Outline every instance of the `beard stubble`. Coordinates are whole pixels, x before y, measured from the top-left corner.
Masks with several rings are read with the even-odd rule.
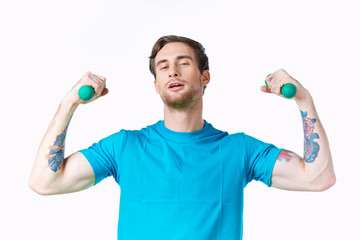
[[[201,96],[202,92],[202,88],[200,83],[199,87],[190,89],[183,93],[181,89],[179,92],[172,93],[168,93],[165,91],[160,91],[160,95],[162,100],[166,106],[170,107],[170,109],[179,110],[186,110],[191,109],[196,106],[196,104]]]

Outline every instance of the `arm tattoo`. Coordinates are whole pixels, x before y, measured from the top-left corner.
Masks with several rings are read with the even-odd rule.
[[[279,153],[277,160],[280,161],[284,160],[284,162],[288,162],[294,157],[289,154],[292,152],[284,149]]]
[[[313,133],[314,129],[314,125],[316,121],[315,117],[312,119],[307,117],[307,112],[302,112],[301,110],[302,121],[303,119],[304,137],[304,158],[305,162],[310,163],[314,162],[316,158],[318,155],[320,149],[320,145],[316,142],[315,143],[314,139],[319,139],[319,135],[317,133]]]
[[[54,172],[56,173],[57,171],[61,169],[61,165],[63,161],[64,157],[65,139],[67,130],[69,124],[68,124],[61,133],[57,136],[55,141],[53,145],[49,147],[50,151],[49,150],[49,154],[47,154],[48,163],[48,167]]]

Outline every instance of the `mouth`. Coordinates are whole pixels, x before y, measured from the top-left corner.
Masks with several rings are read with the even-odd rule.
[[[183,88],[184,86],[185,85],[179,82],[173,82],[168,85],[168,89],[173,90],[178,90]]]

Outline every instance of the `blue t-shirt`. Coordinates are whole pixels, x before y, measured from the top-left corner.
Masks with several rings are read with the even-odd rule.
[[[237,240],[242,238],[243,198],[243,189],[252,179],[259,180],[270,187],[272,171],[277,157],[281,150],[270,144],[265,143],[243,133],[230,134],[216,129],[210,124],[205,121],[205,126],[199,131],[185,133],[175,132],[165,128],[164,121],[160,121],[155,124],[137,131],[122,130],[106,138],[86,149],[80,151],[88,160],[94,171],[96,179],[96,184],[108,176],[113,176],[121,189],[119,218],[118,225],[118,239],[123,240],[185,240]]]

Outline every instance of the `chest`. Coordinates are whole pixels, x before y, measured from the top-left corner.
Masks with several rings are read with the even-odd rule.
[[[149,141],[144,146],[133,149],[129,149],[123,160],[120,185],[122,198],[132,201],[155,202],[163,202],[174,203],[178,202],[205,203],[216,203],[226,200],[235,200],[242,197],[242,181],[243,175],[242,170],[241,161],[232,154],[225,154],[224,147],[221,143],[216,144],[176,143],[166,143],[159,141]]]

